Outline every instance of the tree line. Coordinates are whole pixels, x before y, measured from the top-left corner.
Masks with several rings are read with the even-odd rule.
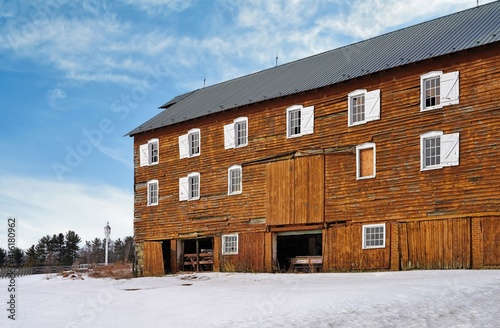
[[[105,239],[96,238],[91,241],[85,241],[84,246],[80,248],[81,239],[76,232],[69,230],[66,234],[60,233],[59,234],[47,235],[39,239],[38,243],[32,246],[25,251],[19,248],[14,248],[10,254],[4,249],[0,248],[0,267],[11,266],[19,267],[26,266],[55,266],[64,265],[105,263]],[[133,261],[135,245],[133,237],[127,236],[124,240],[118,239],[114,241],[110,240],[108,248],[108,263],[121,262],[125,263]]]

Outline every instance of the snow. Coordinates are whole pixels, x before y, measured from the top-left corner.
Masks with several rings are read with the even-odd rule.
[[[82,280],[74,280],[53,275],[36,275],[16,278],[16,321],[8,319],[9,311],[1,310],[0,327],[134,327],[138,328],[159,327],[393,327],[498,327],[500,323],[500,270],[446,270],[441,271],[421,271],[354,273],[279,274],[215,273],[184,274],[123,280],[86,278]],[[0,301],[5,307],[9,298],[8,279],[0,279]]]

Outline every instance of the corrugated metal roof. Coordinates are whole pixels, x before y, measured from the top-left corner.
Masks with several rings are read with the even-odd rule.
[[[231,80],[180,95],[160,107],[165,110],[130,132],[130,136],[143,132],[245,105],[251,104],[270,99],[315,89],[372,73],[439,56],[500,41],[500,2],[494,2],[405,28],[363,41]]]

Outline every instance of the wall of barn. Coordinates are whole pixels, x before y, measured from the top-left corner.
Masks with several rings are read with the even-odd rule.
[[[232,259],[269,271],[273,270],[272,227],[308,223],[323,223],[328,267],[324,270],[401,269],[433,267],[476,267],[500,265],[500,242],[498,227],[500,173],[497,168],[500,113],[500,47],[498,43],[373,74],[313,91],[261,102],[135,135],[134,140],[135,173],[134,232],[139,251],[143,241],[168,240],[239,233],[242,253]],[[268,183],[281,165],[297,165],[299,159],[287,157],[296,152],[312,151],[320,151],[323,178],[319,195],[322,209],[311,214],[304,205],[304,197],[310,197],[312,188],[301,189],[309,173],[303,172],[293,176],[294,181],[299,181],[298,189],[278,198]],[[420,134],[435,130],[460,134],[460,166],[420,172]],[[460,72],[460,104],[420,113],[420,75],[435,70]],[[381,120],[352,127],[347,127],[347,94],[357,89],[381,90]],[[286,139],[286,108],[295,104],[315,107],[314,134]],[[376,145],[376,178],[356,180],[356,145],[373,141]],[[242,116],[248,117],[248,147],[225,150],[223,126]],[[375,250],[361,250],[361,228],[363,223],[386,223],[386,248]],[[201,128],[201,153],[198,157],[179,159],[178,137],[193,128]],[[179,201],[179,179],[191,172],[200,172],[201,199],[194,201]],[[160,156],[159,165],[139,167],[139,146],[152,138],[159,138]],[[243,165],[243,193],[227,196],[227,169],[234,164]],[[147,180],[159,179],[159,206],[146,206]],[[292,204],[306,214],[286,217],[286,212],[292,213]],[[264,250],[247,249],[244,240],[262,246]],[[214,268],[220,269],[231,259],[222,257]],[[442,234],[431,235],[437,226]],[[273,207],[272,198],[281,205]],[[397,260],[393,257],[393,253],[399,253]],[[483,239],[472,233],[478,232]]]

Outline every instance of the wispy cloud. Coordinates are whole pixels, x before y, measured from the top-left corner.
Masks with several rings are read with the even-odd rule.
[[[59,102],[67,98],[65,91],[59,88],[55,88],[48,91],[47,98],[47,100],[50,106],[55,109],[60,110],[66,109],[62,106],[61,106]]]
[[[162,14],[167,13],[172,11],[177,12],[183,11],[190,7],[194,3],[197,1],[193,0],[125,0],[125,4],[133,5],[146,12],[149,14]]]
[[[146,67],[152,63],[161,63],[170,67],[172,71],[181,72],[183,77],[176,82],[191,89],[202,84],[191,80],[202,81],[203,75],[209,75],[209,81],[218,82],[254,71],[273,66],[277,54],[281,63],[288,62],[382,33],[406,23],[417,21],[423,17],[438,16],[473,6],[470,0],[421,1],[417,0],[397,1],[361,0],[345,2],[339,0],[317,1],[284,0],[280,1],[256,0],[251,2],[230,0],[221,0],[208,4],[196,1],[172,0],[126,0],[129,7],[151,15],[151,22],[134,21],[135,15],[121,16],[112,5],[96,4],[91,1],[69,2],[58,0],[45,7],[29,6],[31,14],[17,19],[21,6],[4,11],[8,18],[0,37],[0,51],[12,51],[19,57],[49,65],[62,72],[67,80],[86,82],[108,82],[126,85],[138,85]],[[173,30],[160,24],[165,19],[163,15],[175,12],[185,12],[201,4],[206,5],[207,18],[194,24],[199,28],[202,23],[203,33],[192,34],[187,30]],[[72,9],[71,14],[61,14],[63,10]]]
[[[78,233],[82,240],[90,240],[97,237],[103,238],[103,228],[108,220],[112,229],[112,239],[122,238],[133,234],[132,228],[133,220],[133,193],[107,185],[99,185],[79,183],[57,182],[50,180],[16,176],[1,174],[0,179],[0,217],[5,218],[12,216],[18,216],[18,247],[25,249],[47,234],[55,234],[72,230]],[[0,225],[0,236],[6,236],[7,225]],[[0,247],[5,248],[5,244]]]

